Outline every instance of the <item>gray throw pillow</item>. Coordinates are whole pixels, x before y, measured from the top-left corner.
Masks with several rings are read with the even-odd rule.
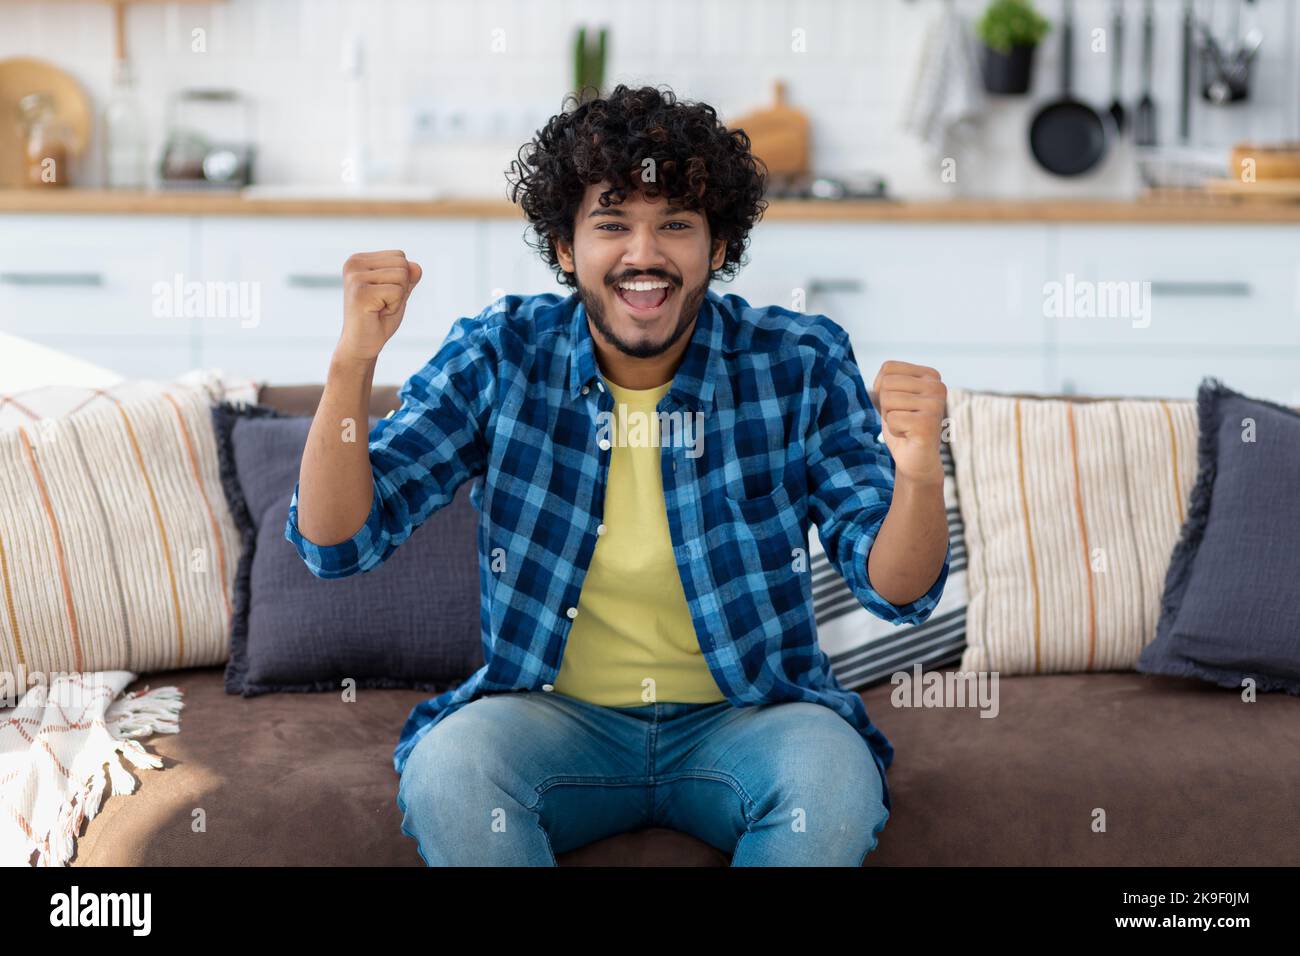
[[[1284,406],[1245,397],[1210,377],[1202,382],[1198,394],[1198,475],[1190,497],[1188,514],[1171,557],[1155,639],[1142,650],[1137,666],[1139,672],[1196,677],[1227,687],[1240,688],[1245,678],[1252,678],[1260,691],[1280,690],[1300,695],[1300,546],[1300,414]]]
[[[251,696],[272,692],[338,690],[347,677],[363,688],[408,688],[439,692],[455,687],[484,664],[480,633],[480,591],[476,536],[478,513],[469,500],[470,480],[461,485],[453,501],[432,515],[378,568],[342,579],[325,580],[314,577],[283,533],[311,418],[283,415],[270,407],[223,402],[212,408],[223,487],[244,545],[236,574],[230,655],[225,675],[226,692]]]

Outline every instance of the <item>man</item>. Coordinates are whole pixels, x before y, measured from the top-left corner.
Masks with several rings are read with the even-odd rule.
[[[859,695],[840,687],[816,641],[806,552],[808,523],[815,522],[829,558],[867,608],[888,621],[923,622],[939,601],[950,564],[938,435],[947,391],[935,369],[886,361],[875,378],[881,413],[872,408],[846,332],[827,318],[712,293],[710,279],[734,275],[750,228],[763,211],[763,173],[743,132],[722,128],[710,106],[678,102],[669,91],[619,88],[551,119],[513,169],[514,193],[535,230],[538,249],[573,295],[503,296],[474,318],[460,318],[435,356],[401,387],[399,409],[372,429],[368,449],[339,439],[341,421],[366,419],[376,357],[397,328],[422,271],[399,250],[353,255],[345,266],[345,321],[304,454],[285,532],[316,576],[333,578],[373,569],[469,479],[479,512],[484,666],[460,686],[413,708],[394,753],[404,830],[429,865],[555,864],[555,855],[623,831],[658,825],[690,833],[731,855],[733,865],[861,865],[891,812],[885,774],[894,749],[869,719]]]

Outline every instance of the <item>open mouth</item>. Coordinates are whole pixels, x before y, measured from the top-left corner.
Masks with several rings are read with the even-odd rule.
[[[661,312],[667,302],[675,291],[675,287],[670,284],[662,287],[642,290],[630,290],[616,284],[613,289],[616,295],[634,317],[641,318],[651,317]]]

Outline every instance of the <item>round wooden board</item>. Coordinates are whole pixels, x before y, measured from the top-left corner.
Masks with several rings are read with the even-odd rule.
[[[70,146],[73,157],[83,152],[90,139],[93,119],[89,100],[78,82],[67,72],[45,61],[27,57],[0,58],[0,186],[15,187],[24,185],[25,166],[23,136],[19,126],[18,104],[23,96],[36,91],[47,91],[53,96],[56,114],[67,126],[71,139]]]

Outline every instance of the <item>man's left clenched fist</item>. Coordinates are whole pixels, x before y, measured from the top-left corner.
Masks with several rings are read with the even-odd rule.
[[[940,450],[940,430],[946,404],[946,388],[937,370],[926,366],[891,360],[883,363],[872,387],[877,394],[877,406],[882,422],[882,440],[891,453],[895,463],[895,475],[918,483],[943,482],[943,472]]]

